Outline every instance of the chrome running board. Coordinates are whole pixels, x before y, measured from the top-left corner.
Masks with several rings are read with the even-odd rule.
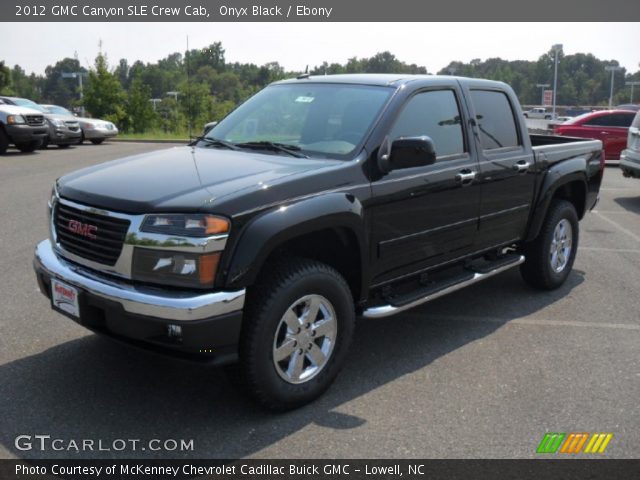
[[[380,318],[390,316],[410,309],[428,302],[486,279],[501,273],[523,263],[526,257],[522,256],[516,257],[514,261],[483,273],[477,272],[470,278],[455,284],[443,288],[418,299],[402,305],[386,305],[365,309],[361,316],[365,318]]]

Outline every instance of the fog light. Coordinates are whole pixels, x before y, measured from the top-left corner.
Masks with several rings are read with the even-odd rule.
[[[168,326],[167,324],[167,336],[171,338],[178,338],[182,336],[182,327],[177,325],[173,325],[169,324]]]

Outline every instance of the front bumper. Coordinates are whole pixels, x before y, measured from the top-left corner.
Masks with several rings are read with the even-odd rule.
[[[47,135],[48,131],[46,125],[38,126],[33,126],[25,124],[20,124],[18,125],[7,125],[5,128],[12,144],[16,144],[29,143],[33,141],[37,141],[41,142]]]
[[[94,139],[104,139],[113,137],[117,136],[118,132],[117,128],[113,129],[99,128],[95,128],[91,129],[83,129],[85,139],[89,140]]]
[[[620,167],[622,171],[624,176],[631,177],[640,178],[640,152],[633,150],[627,149],[622,152],[620,159]]]
[[[49,143],[55,145],[60,145],[73,144],[78,143],[81,137],[82,133],[81,129],[76,130],[72,130],[66,127],[51,126],[49,130]]]
[[[55,278],[79,289],[80,317],[74,320],[92,330],[144,348],[189,359],[219,364],[234,362],[237,358],[237,348],[245,296],[245,290],[204,293],[152,287],[116,280],[70,262],[57,255],[48,239],[38,244],[35,250],[34,267],[41,292],[51,299],[51,279]]]

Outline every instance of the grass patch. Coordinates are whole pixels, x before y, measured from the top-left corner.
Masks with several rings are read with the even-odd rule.
[[[171,132],[167,132],[156,130],[143,133],[119,133],[116,138],[134,140],[173,140],[181,142],[189,142],[189,137],[187,132],[181,132],[175,133]]]

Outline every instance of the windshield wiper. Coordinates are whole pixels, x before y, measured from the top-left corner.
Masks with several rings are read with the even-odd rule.
[[[233,150],[239,150],[238,146],[232,142],[228,142],[224,140],[210,137],[202,136],[198,136],[200,137],[195,137],[194,141],[189,145],[195,145],[199,142],[204,142],[208,146],[221,146]]]
[[[244,148],[265,149],[286,153],[292,156],[299,158],[309,158],[308,156],[302,153],[299,153],[301,149],[299,146],[268,141],[251,141],[253,142],[248,142],[236,144],[236,146]]]

